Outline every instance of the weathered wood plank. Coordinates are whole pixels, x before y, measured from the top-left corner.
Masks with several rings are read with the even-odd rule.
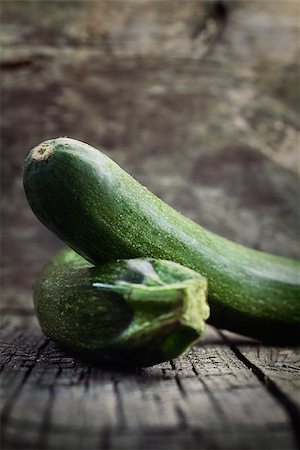
[[[64,2],[59,9],[51,0],[43,2],[43,9],[47,10],[47,14],[41,14],[41,5],[35,1],[22,1],[6,2],[4,9],[4,25],[13,22],[14,26],[9,28],[9,33],[5,28],[4,44],[12,44],[16,47],[24,45],[24,39],[26,35],[26,45],[32,47],[38,45],[75,48],[82,47],[95,48],[108,54],[135,55],[147,55],[151,54],[176,56],[181,55],[186,56],[192,53],[200,54],[199,50],[205,53],[217,37],[222,28],[226,12],[226,6],[222,9],[215,6],[214,2],[180,2],[171,0],[157,1],[115,1]],[[11,55],[5,61],[6,66],[11,62],[11,67],[15,67],[14,60]],[[23,64],[31,60],[22,59]]]
[[[257,343],[257,345],[248,345],[247,341],[241,342],[237,340],[237,336],[227,331],[222,331],[221,334],[239,359],[243,361],[256,375],[266,387],[285,408],[291,420],[298,443],[300,445],[300,378],[299,374],[300,370],[300,347],[275,347],[271,345],[265,345],[261,343]]]
[[[222,331],[222,333],[231,344],[252,364],[262,371],[266,379],[271,379],[291,401],[298,405],[300,414],[300,347],[288,347],[284,346],[280,347],[275,347],[271,345],[257,344],[259,345],[248,345],[247,340],[243,343],[236,341],[236,336],[227,331]]]
[[[4,354],[12,354],[3,368],[4,385],[7,389],[3,411],[5,428],[3,434],[4,448],[16,448],[83,449],[110,448],[114,449],[161,448],[250,448],[286,448],[295,449],[295,444],[288,417],[284,409],[210,326],[203,342],[182,358],[150,368],[128,372],[106,370],[75,360],[58,349],[42,336],[33,319],[26,318],[27,325],[24,329],[24,317],[23,327],[15,326],[6,333],[5,341],[9,344],[16,337],[14,342],[4,348]]]

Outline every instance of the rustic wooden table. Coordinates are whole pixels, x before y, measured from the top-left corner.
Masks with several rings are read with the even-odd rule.
[[[296,449],[299,436],[299,400],[295,396],[295,389],[299,372],[299,354],[289,348],[268,347],[210,328],[202,342],[185,356],[153,367],[132,372],[111,371],[84,364],[63,353],[51,342],[42,335],[33,318],[29,316],[20,317],[6,318],[3,324],[2,384],[5,394],[2,421],[3,449],[181,449]]]
[[[131,372],[111,371],[78,361],[58,348],[41,333],[32,309],[32,284],[39,270],[62,244],[37,222],[26,203],[20,173],[21,164],[29,149],[43,140],[65,134],[104,148],[110,156],[167,202],[211,230],[254,248],[299,258],[299,194],[297,145],[299,141],[299,111],[297,59],[299,52],[299,3],[295,1],[175,1],[171,0],[63,1],[2,0],[2,51],[2,209],[2,358],[2,449],[134,449],[299,449],[299,348],[269,346],[209,326],[203,339],[184,357],[146,369]]]

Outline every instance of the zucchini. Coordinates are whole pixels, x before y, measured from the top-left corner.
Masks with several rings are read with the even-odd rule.
[[[210,324],[257,338],[281,342],[299,342],[300,308],[300,262],[286,258],[272,255],[244,247],[210,232],[174,210],[136,181],[103,153],[84,143],[68,138],[58,138],[46,141],[33,149],[25,161],[23,171],[24,187],[30,206],[40,221],[77,252],[94,264],[125,258],[149,257],[174,261],[197,271],[208,279],[208,294],[211,311]]]
[[[209,314],[209,308],[206,300],[207,282],[200,274],[173,262],[160,260],[146,259],[121,260],[94,267],[75,252],[67,249],[57,254],[40,275],[34,288],[34,302],[37,315],[42,329],[46,335],[68,350],[97,362],[121,367],[148,366],[177,357],[189,348],[202,334],[205,321]]]

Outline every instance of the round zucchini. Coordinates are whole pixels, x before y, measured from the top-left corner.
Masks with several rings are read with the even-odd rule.
[[[210,322],[219,327],[258,338],[281,342],[299,342],[300,308],[300,263],[290,259],[272,255],[250,249],[211,233],[174,210],[136,181],[103,153],[84,143],[68,138],[57,138],[40,144],[31,151],[24,164],[24,186],[30,206],[41,222],[83,257],[95,264],[122,258],[150,257],[175,261],[199,272],[208,279],[208,292],[211,311]]]

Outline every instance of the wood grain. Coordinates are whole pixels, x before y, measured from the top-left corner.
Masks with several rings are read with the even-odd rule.
[[[34,319],[26,318],[13,325],[5,326],[3,332],[3,353],[2,386],[5,391],[2,413],[3,433],[3,448],[49,448],[54,449],[69,448],[80,449],[113,448],[137,449],[142,445],[146,448],[228,448],[232,449],[279,448],[296,448],[291,422],[284,405],[267,390],[265,386],[212,327],[208,327],[204,340],[185,356],[172,361],[149,368],[127,372],[106,370],[75,360],[58,349],[41,334]],[[246,346],[253,351],[265,352],[265,347],[254,344]]]

